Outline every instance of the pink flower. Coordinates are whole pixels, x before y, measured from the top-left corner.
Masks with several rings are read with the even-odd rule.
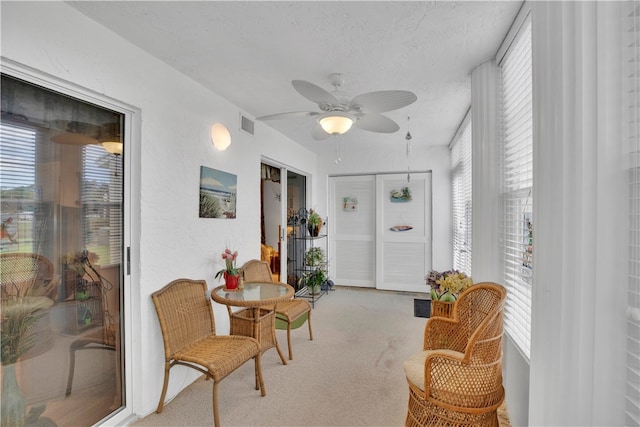
[[[225,260],[225,268],[221,270],[216,273],[216,278],[221,277],[226,273],[235,276],[239,274],[235,264],[235,262],[238,256],[238,251],[232,251],[227,247],[221,255],[221,259]]]

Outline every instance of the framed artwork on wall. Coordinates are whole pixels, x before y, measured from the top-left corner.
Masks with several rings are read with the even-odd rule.
[[[223,171],[201,166],[200,178],[199,207],[199,218],[209,218],[232,219],[236,218],[237,182],[237,176]]]

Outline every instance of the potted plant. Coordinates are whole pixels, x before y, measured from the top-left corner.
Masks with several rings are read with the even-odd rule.
[[[320,266],[324,262],[325,258],[323,249],[320,247],[312,247],[307,250],[305,256],[306,264],[309,266]]]
[[[26,402],[17,382],[16,365],[20,358],[39,343],[43,336],[37,325],[39,321],[49,315],[46,310],[53,305],[53,299],[49,297],[51,290],[49,286],[40,286],[37,276],[33,278],[25,288],[18,288],[10,282],[1,284],[2,296],[0,314],[0,363],[2,370],[0,425],[15,426],[28,424],[28,416],[26,412]],[[3,275],[11,276],[12,272],[3,270]],[[51,282],[54,288],[57,283]],[[9,269],[7,261],[5,269]]]
[[[91,272],[96,273],[92,266],[99,258],[98,254],[84,250],[83,251],[69,254],[65,256],[63,256],[61,260],[63,264],[64,270],[70,273],[72,277],[65,277],[65,281],[70,280],[73,287],[69,286],[69,290],[74,288],[75,296],[74,294],[75,299],[81,301],[89,299],[88,281],[87,278],[94,279],[94,278]],[[67,291],[65,287],[65,293]],[[70,295],[64,295],[67,297]]]
[[[322,285],[326,282],[327,278],[325,271],[319,268],[311,271],[305,272],[302,276],[299,281],[300,284],[306,286],[311,294],[315,294],[319,293]]]
[[[224,252],[220,255],[225,262],[225,268],[221,269],[216,273],[215,278],[224,277],[225,283],[225,287],[228,289],[236,289],[238,285],[238,280],[240,275],[239,270],[236,266],[236,260],[238,255],[238,251],[231,251],[230,249],[226,248]]]
[[[450,270],[443,272],[438,272],[433,270],[425,277],[426,284],[430,286],[430,290],[432,303],[432,316],[440,316],[449,317],[452,313],[452,308],[453,304],[461,293],[473,285],[473,279],[464,273],[457,270]]]
[[[307,224],[309,232],[312,237],[317,237],[322,227],[323,223],[321,216],[316,212],[311,209],[309,215],[307,219]]]

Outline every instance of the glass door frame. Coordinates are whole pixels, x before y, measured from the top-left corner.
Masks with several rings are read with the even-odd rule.
[[[138,264],[131,262],[131,258],[138,259],[139,246],[132,246],[131,241],[132,231],[140,228],[140,215],[132,216],[132,212],[140,212],[140,176],[132,176],[132,159],[136,159],[137,166],[135,170],[140,170],[140,110],[130,105],[72,83],[39,71],[3,57],[0,57],[0,65],[3,74],[22,80],[31,84],[43,87],[94,105],[115,111],[124,115],[124,128],[122,137],[124,142],[123,167],[124,186],[123,191],[123,242],[121,264],[123,266],[120,279],[121,285],[121,354],[122,406],[98,422],[97,426],[104,423],[121,424],[133,416],[133,392],[132,385],[135,381],[134,372],[140,372],[140,363],[135,363],[131,357],[133,353],[132,324],[135,320],[133,314],[140,310],[132,310],[132,306],[141,306],[140,294],[133,294],[131,283],[139,277],[139,271],[132,267]]]
[[[280,240],[280,281],[287,284],[288,266],[287,256],[288,252],[287,231],[287,212],[288,190],[288,182],[287,173],[292,172],[298,175],[305,177],[305,206],[309,206],[311,201],[310,194],[310,175],[304,172],[262,155],[261,162],[270,166],[280,168],[280,180],[281,200],[285,201],[281,205],[280,219],[281,229],[279,238]]]

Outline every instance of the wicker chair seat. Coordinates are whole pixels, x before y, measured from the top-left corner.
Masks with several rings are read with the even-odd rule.
[[[240,366],[245,361],[254,357],[259,353],[257,340],[251,338],[235,336],[217,336],[213,335],[188,346],[174,354],[174,358],[181,361],[193,363],[206,367],[209,373],[214,380],[218,381],[224,378]]]
[[[296,320],[301,316],[309,312],[311,308],[310,303],[307,301],[299,299],[291,300],[279,303],[276,310],[279,318],[285,317],[290,321]]]

